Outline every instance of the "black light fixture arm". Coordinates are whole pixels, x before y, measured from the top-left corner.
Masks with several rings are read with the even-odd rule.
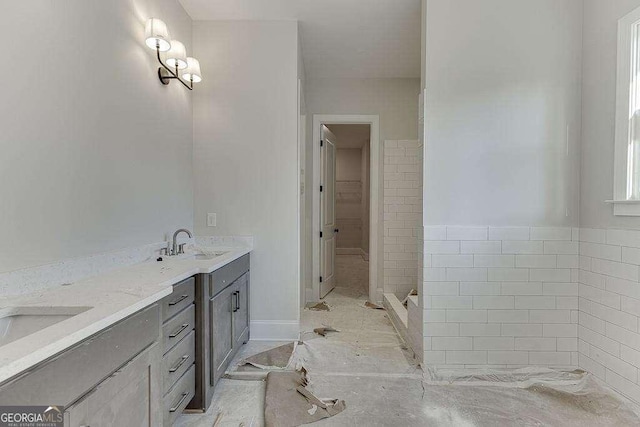
[[[159,46],[158,44],[156,47],[158,61],[162,67],[158,68],[158,76],[163,85],[168,85],[171,79],[176,79],[189,90],[193,90],[193,81],[190,81],[190,85],[186,83],[183,79],[179,77],[177,66],[175,71],[171,70],[167,65],[165,65],[161,58]]]

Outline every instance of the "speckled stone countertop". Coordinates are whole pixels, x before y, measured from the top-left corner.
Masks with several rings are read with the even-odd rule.
[[[92,307],[86,311],[0,347],[0,384],[93,335],[98,332],[171,294],[173,285],[194,275],[210,273],[216,270],[251,251],[251,247],[233,248],[213,247],[217,251],[229,251],[225,254],[208,260],[198,260],[193,256],[167,257],[161,262],[147,262],[119,269],[100,275],[75,282],[69,285],[59,286],[29,294],[0,298],[0,308],[17,307]]]

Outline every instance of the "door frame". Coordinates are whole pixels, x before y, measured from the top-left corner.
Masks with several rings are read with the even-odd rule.
[[[320,184],[320,152],[321,126],[327,124],[370,124],[370,191],[369,254],[369,300],[376,302],[376,296],[380,291],[378,287],[378,282],[379,214],[379,207],[380,164],[379,115],[313,115],[313,165],[312,188],[313,192],[312,203],[312,239],[313,245],[312,258],[312,295],[307,297],[307,301],[316,301],[320,299],[320,284],[319,280],[320,274]]]

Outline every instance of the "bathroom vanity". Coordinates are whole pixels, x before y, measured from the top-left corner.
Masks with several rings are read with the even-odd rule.
[[[33,362],[27,354],[11,363],[0,365],[0,405],[24,405],[63,406],[65,426],[111,425],[126,426],[171,426],[184,409],[205,411],[210,404],[214,388],[238,350],[249,338],[250,260],[247,250],[215,259],[174,260],[132,268],[131,277],[139,278],[142,271],[152,270],[164,282],[155,284],[153,274],[140,283],[140,301],[128,296],[109,310],[109,300],[117,300],[113,287],[105,287],[103,297],[105,306],[101,306],[100,288],[78,288],[78,301],[85,310],[74,317],[0,347],[0,363],[14,356],[13,350],[28,351],[29,346],[44,360]],[[126,306],[131,313],[119,318],[112,312]],[[55,351],[64,342],[69,343],[60,351]],[[167,280],[167,271],[177,278]],[[96,307],[86,307],[92,299]],[[121,279],[125,273],[121,272],[115,278]],[[122,292],[131,292],[131,288],[123,288]]]

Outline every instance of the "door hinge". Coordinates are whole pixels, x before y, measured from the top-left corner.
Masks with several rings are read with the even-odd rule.
[[[323,281],[323,277],[321,275],[319,279],[320,283],[324,282]]]
[[[320,185],[320,192],[323,192],[323,187],[324,186]]]
[[[323,147],[323,140],[320,141],[320,146]]]
[[[323,236],[323,232],[321,230],[320,232],[320,238],[324,237]]]

